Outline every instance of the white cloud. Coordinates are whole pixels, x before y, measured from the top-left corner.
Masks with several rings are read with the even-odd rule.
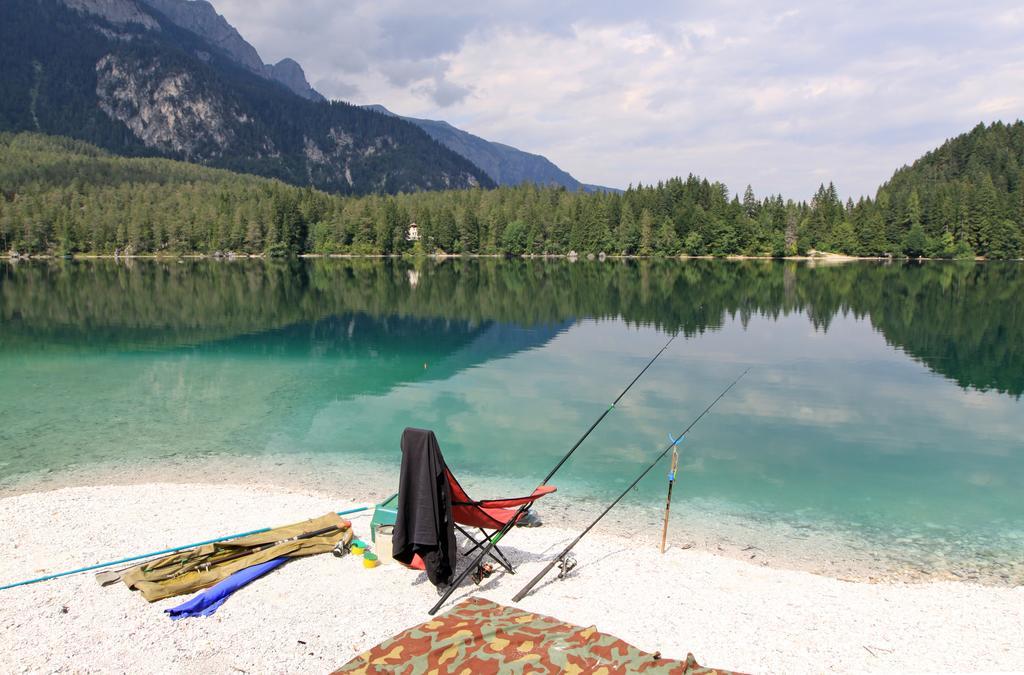
[[[995,115],[1008,113],[1012,115],[1020,112],[1024,107],[1024,98],[1017,96],[998,96],[982,100],[974,107],[974,111],[980,115],[985,116]]]
[[[997,23],[1009,28],[1016,28],[1024,26],[1024,8],[1015,8],[1000,13],[996,15],[996,21]]]
[[[216,5],[269,60],[296,57],[327,96],[358,97],[357,103],[381,103],[398,113],[444,119],[481,136],[545,155],[582,180],[622,186],[693,172],[726,182],[734,192],[751,183],[759,194],[778,192],[805,199],[823,179],[834,179],[843,194],[869,194],[896,169],[930,148],[984,120],[1017,118],[1024,106],[1024,42],[1019,38],[1024,16],[1014,2],[994,2],[977,5],[919,0],[897,4],[848,1],[833,3],[717,3],[686,6],[680,3],[658,2],[626,7],[616,3],[543,3],[538,0],[497,0],[484,7],[460,0],[425,11],[415,3],[307,0],[300,11],[274,0],[219,0]]]

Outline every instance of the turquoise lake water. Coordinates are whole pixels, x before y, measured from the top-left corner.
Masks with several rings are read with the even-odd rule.
[[[435,429],[449,463],[466,475],[492,477],[531,488],[673,333],[680,336],[555,479],[562,497],[598,502],[613,496],[734,378],[748,366],[751,372],[684,441],[677,505],[713,531],[718,513],[750,522],[752,530],[779,524],[854,535],[885,549],[913,553],[914,564],[960,569],[1000,583],[1024,581],[1024,271],[1019,264],[818,264],[761,261],[605,262],[454,260],[439,262],[317,260],[289,262],[0,262],[0,485],[90,464],[148,462],[171,458],[293,456],[302,462],[359,460],[397,471],[397,441],[405,425]],[[658,469],[630,499],[658,516],[665,495],[664,469]]]

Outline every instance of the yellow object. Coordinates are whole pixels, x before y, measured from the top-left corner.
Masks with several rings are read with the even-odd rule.
[[[356,546],[351,546],[350,551],[353,555],[362,556],[366,550],[364,548]]]
[[[363,564],[365,568],[371,568],[376,567],[379,563],[377,556],[371,552],[365,552],[363,559]]]

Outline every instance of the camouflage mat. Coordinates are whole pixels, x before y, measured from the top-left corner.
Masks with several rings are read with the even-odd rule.
[[[404,675],[503,673],[597,673],[708,674],[728,672],[701,667],[690,653],[685,661],[669,660],[640,650],[613,636],[599,632],[594,626],[584,628],[478,598],[470,598],[441,616],[399,634],[351,660],[336,673],[400,673]]]

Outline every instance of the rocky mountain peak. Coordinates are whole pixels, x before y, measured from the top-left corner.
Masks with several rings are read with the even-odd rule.
[[[311,87],[300,64],[290,58],[285,58],[275,64],[264,66],[270,78],[282,84],[299,95],[312,100],[325,100],[323,96]]]
[[[214,7],[204,0],[140,0],[145,4],[159,12],[176,25],[200,36],[232,57],[236,62],[255,73],[262,74],[264,64],[256,49],[246,41],[224,17],[217,13]]]
[[[140,25],[149,30],[159,30],[159,24],[153,17],[142,10],[135,0],[61,0],[63,4],[72,9],[97,16],[113,24],[121,25],[130,24]]]
[[[161,13],[174,24],[199,36],[220,49],[236,62],[259,76],[279,82],[298,95],[311,100],[325,100],[322,96],[310,86],[300,65],[292,59],[285,59],[274,65],[265,64],[256,49],[206,0],[140,0],[145,4]]]
[[[154,10],[175,25],[199,36],[248,70],[262,77],[279,82],[298,95],[311,100],[325,100],[322,96],[310,86],[300,65],[291,59],[285,59],[275,65],[264,64],[257,50],[206,0],[60,0],[67,6],[78,11],[94,15],[118,25],[137,24],[149,30],[159,30],[160,24],[157,17],[145,10]]]
[[[365,109],[382,114],[394,117],[398,117],[398,115],[394,113],[381,104],[368,104],[361,106]]]

